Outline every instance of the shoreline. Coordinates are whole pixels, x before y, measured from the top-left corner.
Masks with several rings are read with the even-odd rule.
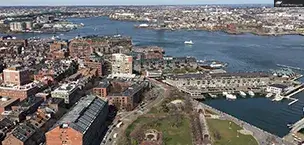
[[[275,37],[289,35],[293,35],[304,36],[304,31],[303,33],[299,32],[290,32],[272,33],[267,33],[257,32],[249,30],[236,31],[232,31],[227,29],[219,29],[213,30],[201,28],[182,28],[176,29],[164,27],[165,28],[153,27],[149,27],[151,26],[145,27],[140,27],[137,25],[133,26],[138,29],[142,29],[159,30],[175,31],[179,30],[194,31],[199,31],[216,32],[223,32],[227,34],[234,35],[252,34],[258,36],[273,36]],[[139,20],[125,20],[113,19],[108,16],[105,16],[111,20],[115,21],[130,22],[145,22],[147,21]]]
[[[264,36],[273,37],[286,36],[290,35],[291,36],[304,36],[304,33],[297,33],[293,32],[287,33],[261,33],[249,31],[240,31],[234,32],[236,31],[222,30],[216,30],[200,29],[183,29],[185,28],[178,29],[162,28],[145,27],[136,27],[134,28],[141,29],[145,29],[156,30],[173,31],[183,30],[190,31],[198,31],[215,32],[222,32],[231,35],[240,35],[251,34],[257,36]]]
[[[259,143],[263,144],[263,142],[261,142],[264,138],[264,137],[268,136],[270,137],[274,137],[276,141],[280,143],[284,143],[286,145],[291,145],[291,143],[283,139],[285,138],[281,137],[280,137],[274,134],[264,130],[243,120],[241,119],[239,119],[229,114],[219,110],[202,102],[199,102],[199,104],[203,107],[216,112],[220,114],[220,116],[226,116],[225,118],[236,123],[237,124],[241,126],[245,129],[249,130],[256,133],[253,134],[254,138],[256,138]],[[262,136],[257,134],[263,134]]]

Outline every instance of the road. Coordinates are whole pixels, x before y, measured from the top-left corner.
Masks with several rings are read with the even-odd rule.
[[[155,106],[159,105],[165,97],[169,95],[170,91],[170,86],[167,85],[163,83],[157,81],[153,79],[149,78],[148,80],[153,84],[159,87],[164,90],[164,95],[158,95],[156,99],[150,102],[148,102],[144,105],[141,107],[139,106],[132,111],[128,112],[124,112],[118,113],[119,118],[115,118],[115,119],[112,124],[114,125],[109,126],[109,129],[101,143],[101,145],[115,145],[117,141],[121,135],[126,130],[128,126],[134,122],[138,117],[149,112],[152,107]],[[115,126],[118,122],[119,120],[123,122],[123,124],[122,126],[118,128]],[[113,136],[116,132],[118,135],[119,136],[115,139],[113,139]]]

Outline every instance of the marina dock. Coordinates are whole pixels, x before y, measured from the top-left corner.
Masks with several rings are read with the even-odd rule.
[[[297,102],[299,99],[291,98],[289,99],[294,101],[291,102],[287,104],[289,105],[289,106]]]
[[[304,69],[302,68],[291,66],[281,64],[277,64],[277,66],[282,67],[288,68],[296,70],[304,71]]]

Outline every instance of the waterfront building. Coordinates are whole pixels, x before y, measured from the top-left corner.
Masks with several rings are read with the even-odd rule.
[[[166,71],[172,71],[176,69],[187,69],[185,68],[192,69],[197,69],[198,65],[196,59],[193,57],[173,57],[165,56],[167,57],[163,57],[163,59],[148,59],[134,60],[133,63],[134,63],[133,67],[134,71],[143,73],[146,70],[150,70],[148,71],[155,70],[161,70],[159,69]]]
[[[136,52],[141,54],[140,59],[163,59],[163,56],[165,52],[162,48],[155,46],[150,46],[146,47],[137,47],[133,48],[133,52]]]
[[[96,52],[100,54],[104,54],[123,53],[128,53],[131,51],[132,47],[132,43],[131,38],[127,37],[110,37],[106,36],[102,37],[98,36],[88,36],[86,37],[74,39],[70,42],[69,47],[70,55],[73,57],[83,58],[87,58],[94,52]]]
[[[90,41],[82,39],[76,39],[72,40],[69,44],[69,50],[70,56],[74,57],[83,58],[89,57],[93,52],[93,50],[90,45],[91,45]]]
[[[197,92],[199,89],[199,93],[193,93],[193,95],[199,95],[202,93],[214,92],[218,93],[224,91],[232,91],[253,89],[258,88],[265,87],[270,84],[272,79],[272,75],[264,73],[220,73],[210,74],[204,73],[206,74],[191,74],[177,75],[173,75],[167,76],[165,82],[182,90],[186,92],[190,91],[193,92]]]
[[[13,31],[23,31],[25,27],[24,28],[24,23],[22,22],[11,22],[10,25],[10,30]]]
[[[270,93],[276,94],[280,94],[284,92],[288,91],[288,86],[287,85],[279,84],[272,84],[268,86],[267,85],[266,91]]]
[[[94,95],[87,95],[80,100],[71,110],[60,119],[52,129],[46,133],[46,145],[57,145],[61,144],[70,145],[85,145],[100,144],[104,130],[106,129],[105,121],[106,121],[108,114],[108,102]]]
[[[130,56],[120,53],[116,53],[118,54],[112,54],[112,59],[111,63],[112,67],[112,74],[113,76],[120,75],[132,75],[132,60],[133,60],[132,56]]]
[[[54,98],[59,98],[64,99],[64,103],[69,105],[72,100],[78,89],[77,83],[76,85],[74,82],[70,82],[72,83],[63,84],[59,87],[53,91],[51,93],[51,97]]]
[[[16,67],[13,67],[3,70],[4,79],[4,83],[7,84],[12,84],[21,86],[27,84],[31,82],[30,75],[30,71],[27,69],[23,68],[19,66],[14,66]]]

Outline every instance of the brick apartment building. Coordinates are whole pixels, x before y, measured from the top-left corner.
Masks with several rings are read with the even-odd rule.
[[[72,40],[69,44],[69,50],[70,56],[75,57],[82,58],[86,58],[90,56],[93,52],[93,50],[91,46],[91,41],[84,39],[76,39]]]
[[[13,67],[3,70],[4,82],[4,83],[9,84],[19,85],[20,86],[30,83],[31,81],[30,75],[31,75],[30,71],[28,69],[24,69],[18,66],[14,67]]]
[[[12,110],[12,106],[17,104],[18,102],[19,104],[20,99],[18,98],[0,97],[0,114],[4,112],[5,111]]]
[[[52,129],[46,133],[46,145],[85,145],[100,144],[101,136],[106,127],[105,122],[107,118],[108,112],[108,102],[94,95],[87,95],[80,100],[75,107],[70,110],[64,117],[60,119]]]
[[[13,98],[19,98],[20,100],[21,101],[30,96],[34,96],[39,90],[39,89],[34,83],[30,83],[23,86],[13,86],[5,85],[5,84],[0,86],[0,96],[8,97]]]
[[[93,89],[93,93],[98,96],[102,98],[105,98],[108,94],[110,90],[110,84],[108,80],[105,79],[103,80],[100,82],[99,82],[98,86],[94,87]]]
[[[97,69],[97,73],[96,75],[100,77],[103,76],[103,62],[100,60],[99,62],[98,60],[86,59],[84,63],[84,65],[92,69]]]
[[[112,93],[107,96],[108,100],[109,100],[109,104],[114,105],[116,108],[121,109],[128,110],[132,110],[137,106],[141,99],[141,95],[144,88],[144,85],[142,84],[134,84],[124,90],[120,93]]]
[[[63,59],[69,56],[68,47],[68,43],[64,41],[57,41],[53,43],[50,46],[50,51],[51,59]]]
[[[24,123],[22,123],[15,128],[12,132],[13,133],[8,134],[8,136],[2,141],[2,145],[38,145],[44,141],[44,138],[42,132],[34,125],[27,121]]]

